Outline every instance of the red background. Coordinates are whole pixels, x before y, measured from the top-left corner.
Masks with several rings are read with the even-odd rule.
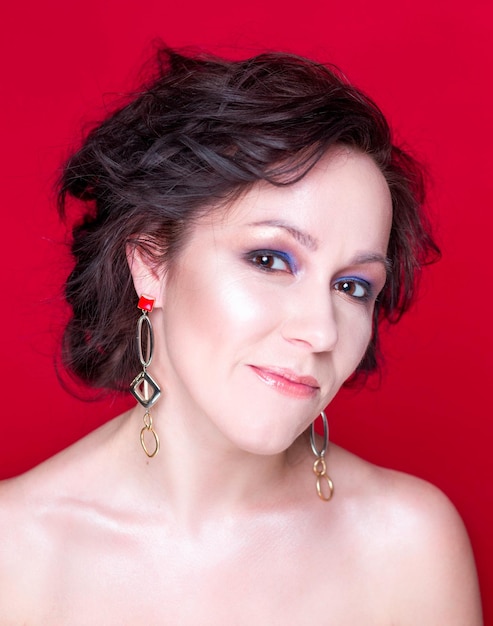
[[[493,350],[491,278],[492,116],[492,9],[489,1],[474,0],[460,5],[450,0],[351,1],[309,0],[294,6],[281,1],[251,0],[247,3],[188,1],[172,6],[160,0],[47,0],[12,3],[1,19],[5,32],[1,34],[2,180],[2,254],[1,371],[3,406],[0,427],[0,478],[13,475],[46,458],[121,410],[121,403],[83,403],[66,394],[57,383],[52,358],[64,316],[59,287],[69,265],[63,244],[64,232],[56,221],[51,188],[62,158],[78,140],[81,124],[101,117],[114,96],[133,86],[140,63],[149,57],[152,39],[159,36],[172,45],[196,45],[221,54],[247,56],[265,48],[289,50],[338,64],[350,79],[379,102],[398,136],[425,162],[432,175],[430,202],[444,259],[425,273],[420,300],[412,312],[383,338],[387,364],[378,390],[344,392],[329,409],[333,439],[371,461],[419,475],[442,487],[459,509],[469,530],[478,563],[487,623],[493,624],[493,569],[492,354]]]

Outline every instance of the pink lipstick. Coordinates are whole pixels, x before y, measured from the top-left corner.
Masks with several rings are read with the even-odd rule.
[[[288,369],[281,368],[261,367],[250,365],[249,367],[253,370],[257,377],[269,386],[274,388],[280,392],[293,397],[302,398],[312,398],[319,390],[319,385],[317,380],[312,376],[301,376]]]

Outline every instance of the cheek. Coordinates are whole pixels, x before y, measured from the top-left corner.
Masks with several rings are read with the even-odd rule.
[[[273,315],[273,302],[264,294],[260,293],[254,284],[241,276],[233,277],[223,277],[220,272],[207,273],[187,270],[181,273],[177,278],[177,288],[169,312],[170,331],[172,336],[177,334],[178,327],[189,336],[191,340],[199,342],[203,345],[214,343],[213,349],[218,351],[243,337],[255,335],[270,325]]]
[[[218,316],[222,317],[225,323],[231,324],[245,330],[249,329],[253,330],[260,325],[267,323],[269,318],[268,313],[269,306],[267,300],[257,293],[248,282],[240,278],[217,286],[215,306]]]
[[[373,328],[373,318],[372,309],[355,315],[344,325],[344,329],[339,336],[339,346],[344,352],[345,356],[346,370],[345,374],[347,378],[353,373],[363,358],[366,352],[372,336]]]

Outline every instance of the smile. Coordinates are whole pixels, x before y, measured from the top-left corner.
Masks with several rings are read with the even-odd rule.
[[[261,381],[271,387],[286,395],[299,398],[312,398],[319,390],[319,385],[317,380],[311,376],[300,376],[289,370],[278,368],[269,368],[251,365],[249,366]]]

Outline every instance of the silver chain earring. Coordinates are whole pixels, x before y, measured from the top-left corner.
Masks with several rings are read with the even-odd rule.
[[[137,305],[142,312],[138,320],[136,336],[138,356],[143,370],[135,377],[130,386],[130,391],[139,403],[144,407],[145,411],[143,418],[144,425],[141,430],[140,435],[140,439],[141,445],[146,455],[151,458],[158,454],[160,446],[159,438],[153,427],[153,420],[149,409],[158,399],[161,393],[160,387],[147,371],[147,367],[151,364],[154,350],[154,338],[152,324],[148,315],[152,310],[156,299],[142,294]],[[147,447],[145,439],[146,434],[150,434],[153,438],[154,442],[154,446],[152,450]]]
[[[320,415],[322,419],[323,427],[323,443],[322,447],[319,451],[316,446],[315,420],[312,424],[310,432],[310,441],[311,447],[316,459],[313,465],[313,471],[316,476],[316,487],[317,493],[320,499],[327,502],[332,498],[334,490],[333,482],[326,472],[327,468],[326,469],[325,455],[327,451],[329,440],[329,430],[328,421],[325,413],[323,410]]]

